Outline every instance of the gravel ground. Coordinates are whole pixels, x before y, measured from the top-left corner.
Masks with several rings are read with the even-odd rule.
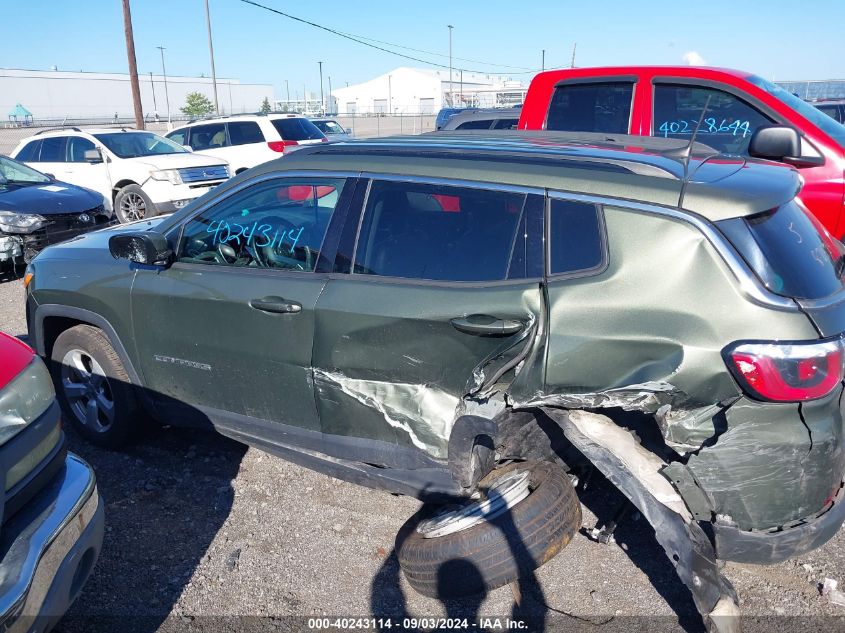
[[[93,465],[106,506],[107,531],[101,557],[86,589],[56,630],[65,631],[306,630],[307,616],[416,617],[446,616],[504,618],[515,612],[514,594],[508,586],[472,599],[442,602],[415,594],[401,575],[392,549],[395,532],[420,506],[416,500],[361,488],[309,471],[211,433],[167,428],[155,431],[124,453],[97,450],[70,433],[70,447]],[[520,612],[534,618],[534,628],[600,631],[666,628],[702,629],[688,592],[678,580],[645,520],[630,520],[617,530],[617,544],[599,545],[579,533],[562,553],[537,571],[536,578],[523,588]],[[842,630],[845,626],[845,609],[829,604],[817,588],[827,576],[845,583],[845,529],[824,547],[801,558],[771,567],[728,563],[724,571],[739,593],[745,630]],[[8,277],[0,283],[0,330],[19,336],[25,335],[22,282]],[[597,481],[582,493],[584,525],[588,528],[614,515],[619,497],[604,481]],[[495,622],[481,622],[496,630]]]

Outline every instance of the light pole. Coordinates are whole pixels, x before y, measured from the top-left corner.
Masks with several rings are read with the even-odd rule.
[[[210,16],[209,5],[208,0],[205,0],[205,9],[207,21],[208,39],[210,55],[212,76],[214,98],[215,114],[219,114],[218,100],[216,76],[212,38],[212,34]]]
[[[321,110],[320,114],[322,115],[325,114],[325,104],[323,88],[322,61],[318,61],[320,78],[320,82]]]
[[[287,79],[285,80],[286,90],[287,101],[286,106],[286,112],[290,107],[290,97],[289,84]]]
[[[452,37],[453,25],[447,25],[449,30],[449,105],[453,105],[452,93],[453,89],[452,84]]]
[[[155,90],[153,79],[153,73],[151,70],[149,73],[150,77],[151,87],[153,100],[154,102],[154,113],[156,117],[158,116],[156,99]]]
[[[159,46],[157,47],[160,51],[165,91],[167,112],[168,120],[168,124],[172,123],[171,122],[171,114],[170,110],[166,71],[164,57],[164,53],[165,47]]]
[[[544,71],[545,69],[545,49],[542,49],[541,60],[541,71]]]

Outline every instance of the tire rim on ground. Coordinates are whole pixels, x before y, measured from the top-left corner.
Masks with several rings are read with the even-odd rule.
[[[114,401],[110,385],[104,371],[97,361],[84,350],[72,349],[66,353],[62,361],[61,374],[62,388],[71,410],[81,424],[95,432],[102,433],[110,429],[114,420]]]
[[[487,492],[487,499],[471,502],[459,507],[450,506],[431,518],[420,522],[416,529],[425,538],[434,538],[444,536],[468,529],[482,522],[491,520],[507,511],[530,495],[530,474],[528,470],[512,470],[496,480]]]
[[[145,217],[146,209],[146,205],[144,199],[140,194],[133,192],[129,192],[124,194],[121,199],[120,208],[125,221],[141,220]]]

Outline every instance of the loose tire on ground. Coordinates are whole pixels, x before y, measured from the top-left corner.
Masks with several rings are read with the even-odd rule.
[[[503,514],[458,532],[434,538],[425,538],[416,528],[427,512],[418,513],[401,528],[396,540],[396,551],[400,566],[412,587],[423,595],[442,599],[460,597],[481,593],[506,585],[529,573],[552,558],[564,548],[581,525],[581,507],[572,484],[564,468],[548,462],[514,464],[492,472],[479,485],[483,487],[510,470],[529,468],[531,494]],[[437,508],[430,508],[427,516],[436,513]]]
[[[150,199],[140,186],[135,184],[131,184],[125,186],[119,190],[115,198],[114,205],[115,214],[120,223],[125,223],[152,217],[156,214],[156,208]]]
[[[73,426],[77,432],[92,443],[111,449],[118,448],[137,435],[144,425],[145,416],[124,366],[105,334],[97,328],[86,325],[78,325],[63,332],[57,337],[51,352],[51,372],[57,396],[65,421]],[[92,399],[97,407],[96,415],[87,415]]]

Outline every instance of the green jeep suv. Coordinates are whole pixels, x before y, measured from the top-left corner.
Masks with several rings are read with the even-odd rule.
[[[735,593],[720,572],[719,559],[771,564],[827,542],[845,520],[842,396],[845,318],[842,247],[799,204],[800,179],[792,168],[720,155],[706,147],[674,140],[516,132],[382,139],[312,147],[242,173],[171,216],[102,230],[45,250],[29,267],[27,313],[30,335],[51,368],[67,419],[90,441],[117,447],[150,417],[169,424],[202,425],[334,477],[432,501],[433,513],[400,532],[396,550],[407,579],[421,593],[443,596],[436,572],[446,560],[465,559],[478,571],[475,581],[455,575],[444,580],[454,596],[503,585],[555,555],[582,524],[571,472],[585,462],[602,472],[648,520],[702,615],[721,628],[738,611]]]

